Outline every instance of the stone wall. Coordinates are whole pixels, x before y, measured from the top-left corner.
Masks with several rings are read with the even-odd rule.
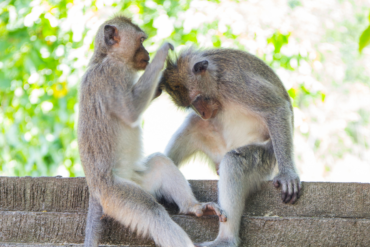
[[[247,202],[242,220],[241,234],[242,242],[241,246],[370,246],[370,184],[348,183],[303,183],[303,194],[295,205],[286,205],[281,202],[280,191],[274,188],[271,182],[266,182],[260,191],[249,198]],[[38,178],[24,177],[0,177],[0,246],[82,246],[88,205],[88,189],[84,178],[68,178],[42,177]],[[214,239],[217,235],[218,225],[217,217],[211,216],[199,218],[176,214],[177,210],[176,205],[165,205],[175,221],[186,231],[195,242],[200,242]],[[103,218],[105,226],[101,242],[102,246],[106,245],[129,246],[155,246],[151,240],[140,238],[126,230],[118,223],[108,218]],[[217,181],[192,180],[191,184],[196,197],[201,201],[217,201]]]

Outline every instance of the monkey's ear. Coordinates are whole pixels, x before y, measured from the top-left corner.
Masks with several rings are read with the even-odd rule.
[[[208,66],[208,62],[207,60],[203,60],[203,61],[198,62],[194,65],[193,70],[193,71],[195,74],[199,74],[203,73],[207,70]]]
[[[120,38],[118,33],[118,29],[114,26],[110,25],[105,25],[104,28],[104,37],[105,43],[109,46],[111,46],[115,44],[120,42]]]

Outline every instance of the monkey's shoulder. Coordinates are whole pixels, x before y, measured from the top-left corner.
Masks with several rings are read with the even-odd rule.
[[[265,85],[269,87],[272,85],[276,86],[280,89],[284,89],[282,82],[277,75],[270,66],[269,66],[262,60],[256,56],[248,52],[240,50],[232,49],[212,49],[204,52],[204,56],[210,59],[215,65],[217,74],[216,76],[220,82],[222,82],[225,84],[234,83],[241,84],[239,83],[246,84],[256,83],[260,86]]]
[[[118,92],[123,90],[133,84],[135,77],[132,73],[128,73],[123,69],[118,66],[113,68],[109,68],[103,64],[98,64],[88,68],[83,77],[81,81],[81,92],[88,91],[91,93],[104,94],[104,92]]]

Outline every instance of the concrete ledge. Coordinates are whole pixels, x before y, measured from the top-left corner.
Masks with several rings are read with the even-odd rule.
[[[9,243],[4,243],[0,242],[0,246],[5,247],[45,247],[52,247],[56,246],[59,247],[84,247],[84,244],[25,244],[13,243],[15,244]],[[98,245],[101,247],[151,247],[147,245],[142,245],[136,246],[138,245]]]
[[[346,183],[302,182],[303,192],[301,197],[295,205],[283,204],[280,197],[280,190],[274,188],[271,182],[269,181],[264,183],[261,190],[248,199],[245,210],[245,215],[252,216],[274,216],[272,215],[285,216],[324,217],[337,217],[370,218],[370,184],[364,183]],[[88,188],[84,178],[65,178],[43,177],[39,178],[23,177],[0,177],[0,211],[65,212],[77,212],[86,213],[88,206]],[[212,201],[217,201],[217,180],[189,180],[195,195],[201,202]],[[169,211],[173,213],[177,212],[173,205],[166,205]]]
[[[248,199],[243,218],[241,232],[242,246],[370,246],[370,184],[350,183],[303,183],[303,195],[295,205],[286,205],[281,202],[280,191],[274,188],[271,182],[265,182],[260,191]],[[88,190],[84,178],[54,178],[50,177],[34,178],[27,177],[21,178],[0,177],[0,246],[80,246],[83,242],[86,216],[88,204]],[[173,219],[190,235],[194,242],[210,241],[216,237],[218,228],[218,222],[216,217],[205,217],[199,218],[181,215],[172,215]],[[105,217],[104,222],[105,226],[101,243],[107,245],[140,247],[138,246],[155,246],[151,240],[141,238],[123,228],[120,224]],[[217,201],[217,181],[205,181],[195,180],[190,182],[197,198],[201,201]],[[176,213],[176,206],[165,205],[172,214]]]
[[[364,246],[369,246],[370,240],[370,220],[364,219],[322,218],[292,217],[255,217],[243,216],[241,230],[242,246]],[[70,213],[52,213],[18,212],[0,212],[0,238],[3,243],[32,243],[59,244],[63,243],[76,244],[83,243],[86,214]],[[197,218],[189,216],[176,215],[172,217],[189,235],[194,242],[210,241],[216,237],[218,228],[218,221],[216,217],[209,217]],[[128,231],[118,223],[110,219],[105,219],[101,243],[111,245],[148,246],[155,246],[151,240],[140,238]]]

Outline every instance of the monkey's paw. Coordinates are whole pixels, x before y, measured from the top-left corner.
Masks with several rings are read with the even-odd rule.
[[[225,213],[216,203],[212,202],[207,202],[205,203],[198,203],[193,206],[189,208],[188,214],[190,214],[194,215],[198,217],[209,215],[216,215],[219,217],[219,221],[221,222],[225,222],[227,221],[227,217]]]
[[[290,171],[281,172],[273,179],[273,183],[276,188],[279,188],[281,185],[281,193],[283,203],[287,203],[291,202],[292,204],[296,202],[300,195],[301,187],[300,179],[297,173],[292,170],[288,170]]]
[[[237,247],[239,241],[237,240],[220,239],[216,239],[216,240],[209,242],[199,243],[195,243],[193,244],[197,247]]]
[[[170,43],[169,42],[165,42],[159,49],[156,54],[154,58],[152,63],[156,64],[158,66],[162,69],[167,58],[169,50],[174,50],[174,46]]]

